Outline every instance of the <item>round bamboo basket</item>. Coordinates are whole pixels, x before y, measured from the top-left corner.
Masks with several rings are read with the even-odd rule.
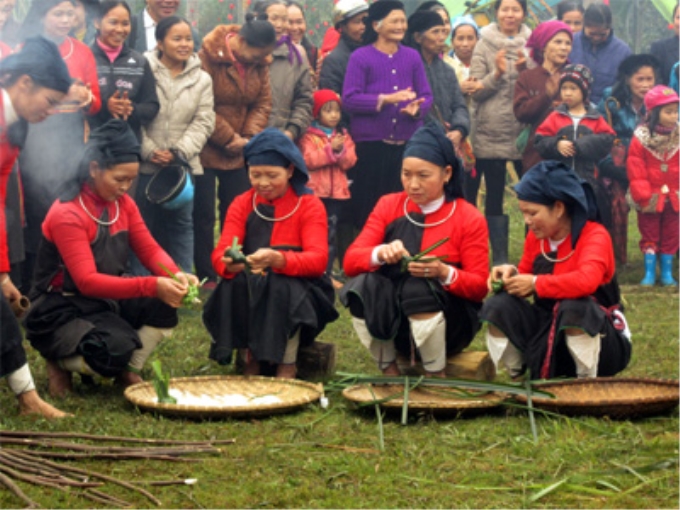
[[[171,395],[177,390],[198,400],[202,397],[215,398],[215,402],[210,405],[182,404],[180,399],[177,404],[158,403],[156,392],[151,382],[138,383],[125,389],[125,397],[133,404],[141,409],[169,415],[198,418],[253,416],[261,416],[292,411],[317,400],[323,395],[323,386],[302,381],[258,376],[204,376],[196,377],[170,378],[169,387]],[[240,401],[247,400],[245,404],[241,402],[219,402],[220,397],[241,395]]]
[[[537,383],[535,388],[554,394],[555,399],[532,397],[533,406],[561,414],[574,415],[607,416],[622,419],[654,415],[669,411],[679,404],[679,381],[670,380],[639,378],[604,378],[578,379],[555,382]],[[526,403],[528,399],[523,395],[516,395],[519,401]]]
[[[498,393],[469,391],[455,388],[431,387],[424,387],[420,386],[409,391],[408,398],[408,410],[414,412],[430,411],[434,414],[456,414],[480,412],[498,407],[506,397]],[[404,384],[359,384],[347,388],[342,392],[343,397],[350,401],[363,406],[376,403],[388,411],[402,411],[404,403]]]

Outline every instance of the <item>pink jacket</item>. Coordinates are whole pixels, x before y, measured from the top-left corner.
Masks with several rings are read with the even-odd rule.
[[[329,135],[317,128],[311,125],[299,141],[299,146],[309,171],[310,179],[307,185],[318,197],[345,200],[350,198],[348,183],[346,172],[355,165],[357,160],[354,143],[347,131],[343,130],[345,137],[344,147],[340,153],[336,153],[332,150]]]
[[[680,177],[678,157],[678,139],[677,130],[668,141],[667,147],[660,147],[655,150],[649,147],[649,132],[645,125],[637,128],[628,150],[627,165],[627,172],[630,183],[630,190],[633,200],[642,207],[646,207],[654,194],[660,195],[656,206],[657,212],[662,212],[665,204],[664,195],[669,199],[674,211],[679,212],[679,181]]]

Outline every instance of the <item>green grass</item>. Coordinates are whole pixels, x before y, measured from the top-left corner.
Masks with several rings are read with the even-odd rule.
[[[314,404],[297,413],[268,418],[240,420],[191,421],[139,413],[107,380],[95,389],[76,384],[76,394],[58,403],[61,408],[76,414],[76,418],[53,422],[19,417],[7,385],[0,385],[0,428],[8,430],[66,431],[110,435],[195,440],[235,438],[235,444],[223,446],[220,455],[205,456],[200,463],[171,463],[155,461],[77,462],[81,466],[134,482],[198,477],[197,485],[151,488],[166,508],[276,508],[280,507],[351,508],[678,508],[678,410],[667,415],[633,421],[537,415],[538,443],[534,442],[527,413],[518,408],[503,408],[496,413],[467,418],[439,418],[423,414],[411,416],[407,426],[400,425],[400,412],[384,417],[384,451],[380,453],[380,438],[374,409],[354,410],[336,393],[329,394],[330,406],[325,410]],[[619,274],[634,342],[633,359],[622,375],[678,379],[678,289],[640,288],[637,284],[642,275],[642,258],[636,246],[638,236],[631,216],[630,263]],[[232,373],[231,367],[221,367],[207,360],[210,339],[201,325],[198,311],[182,310],[180,324],[173,337],[160,346],[155,356],[174,377]],[[377,374],[373,363],[354,335],[347,312],[341,309],[341,318],[325,330],[319,340],[338,344],[337,371]],[[93,506],[74,491],[63,493],[18,482],[25,492],[46,508],[84,508]],[[510,251],[516,261],[524,239],[519,214],[513,212]],[[42,393],[46,393],[45,365],[29,347],[30,362]],[[143,508],[151,504],[141,496],[118,488],[106,490]],[[0,488],[0,508],[16,507],[22,503],[6,490]],[[470,348],[484,350],[480,334]]]

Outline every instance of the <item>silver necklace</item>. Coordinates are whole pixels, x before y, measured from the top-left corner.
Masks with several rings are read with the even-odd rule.
[[[72,55],[74,50],[74,44],[70,37],[69,38],[67,35],[66,40],[68,40],[70,44],[70,48],[68,53],[67,55],[62,57],[63,60],[65,61],[69,59]]]
[[[291,212],[284,216],[279,218],[271,218],[266,216],[259,211],[257,207],[256,200],[257,194],[255,191],[253,194],[252,203],[254,212],[262,219],[266,221],[272,222],[276,222],[283,221],[293,216],[297,211],[300,205],[302,197],[298,197],[297,203],[295,207]]]
[[[110,226],[114,224],[119,218],[119,214],[120,212],[118,200],[115,201],[116,211],[115,216],[113,220],[107,222],[95,217],[87,208],[84,203],[81,195],[78,196],[80,205],[86,213],[92,220],[101,225],[106,226]]]
[[[569,254],[564,257],[560,259],[554,259],[548,256],[545,251],[544,248],[544,244],[542,239],[540,242],[541,252],[543,257],[547,260],[554,263],[559,263],[563,262],[567,260],[574,254],[575,250],[573,248],[572,250]]]
[[[429,224],[426,224],[418,222],[412,218],[410,216],[407,210],[407,205],[409,201],[408,196],[404,202],[403,208],[405,217],[413,224],[422,228],[428,228],[437,226],[442,224],[449,220],[453,215],[455,211],[456,207],[456,200],[454,199],[452,208],[448,216],[441,220],[437,222]]]

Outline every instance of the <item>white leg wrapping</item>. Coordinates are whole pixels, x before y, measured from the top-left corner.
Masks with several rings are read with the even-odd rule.
[[[35,390],[35,384],[28,364],[27,363],[7,376],[7,381],[12,392],[17,396],[30,391]]]
[[[601,340],[599,335],[594,336],[590,336],[585,333],[578,335],[566,335],[566,341],[568,349],[572,356],[576,364],[577,378],[597,377],[597,371],[601,347]]]
[[[409,318],[410,328],[417,348],[420,354],[424,370],[430,372],[439,372],[446,367],[446,322],[442,311],[430,318],[422,320]]]
[[[523,362],[523,358],[521,352],[511,343],[507,337],[497,337],[490,334],[487,329],[486,338],[488,352],[497,370],[504,366],[510,375],[514,377],[521,373]]]
[[[357,334],[361,342],[369,351],[381,370],[385,369],[392,363],[396,361],[396,349],[392,340],[388,341],[377,340],[373,338],[367,328],[366,321],[352,316],[352,323]]]
[[[58,361],[58,365],[63,369],[67,371],[81,374],[86,375],[92,376],[96,374],[93,369],[89,366],[82,356],[78,355],[74,355],[67,358],[64,358]]]
[[[128,366],[133,371],[140,371],[143,369],[145,362],[160,342],[171,335],[173,329],[163,329],[144,325],[137,332],[137,333],[142,344],[141,348],[134,351]]]
[[[295,364],[297,360],[297,355],[299,346],[300,338],[300,328],[288,339],[284,355],[282,362],[284,364]]]

